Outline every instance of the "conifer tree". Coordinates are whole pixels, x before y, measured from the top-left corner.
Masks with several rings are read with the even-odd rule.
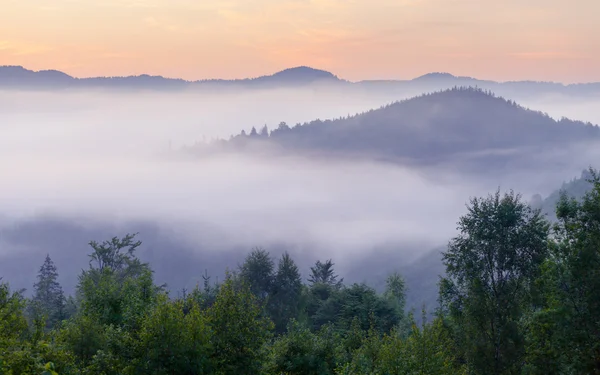
[[[58,322],[65,318],[65,312],[66,300],[61,285],[57,282],[58,276],[57,268],[48,254],[43,264],[40,269],[37,277],[38,281],[34,285],[34,296],[32,300],[34,310],[37,315],[41,313],[47,317],[46,324],[46,328],[51,328]]]
[[[324,262],[318,261],[316,262],[314,267],[311,267],[311,275],[308,280],[312,284],[319,283],[334,286],[341,286],[343,279],[337,280],[338,276],[334,272],[333,268],[334,264],[331,259]]]

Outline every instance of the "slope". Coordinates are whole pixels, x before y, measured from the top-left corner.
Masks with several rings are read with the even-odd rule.
[[[254,130],[248,135],[244,132],[236,136],[224,146],[236,149],[273,147],[289,151],[333,154],[349,156],[365,156],[388,160],[424,163],[436,163],[451,159],[484,161],[491,163],[522,157],[526,154],[551,147],[559,147],[600,138],[600,128],[591,124],[564,119],[557,121],[543,113],[527,109],[513,102],[477,88],[466,87],[426,94],[350,117],[324,121],[318,120],[290,127],[283,123],[269,134],[258,135]]]

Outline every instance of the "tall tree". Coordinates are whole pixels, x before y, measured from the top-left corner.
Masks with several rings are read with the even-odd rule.
[[[57,268],[48,254],[38,273],[37,281],[34,285],[34,295],[32,299],[34,310],[46,316],[46,328],[50,328],[54,326],[60,321],[66,317],[66,301],[62,287],[57,280],[58,276]]]
[[[405,307],[406,303],[406,284],[404,279],[399,273],[395,272],[390,274],[386,280],[386,288],[384,294],[385,297],[392,302],[400,314],[404,314]]]
[[[537,210],[533,210],[512,191],[503,195],[498,192],[485,198],[475,198],[471,200],[467,214],[460,218],[458,225],[459,235],[451,240],[443,256],[447,277],[440,281],[440,294],[443,311],[447,312],[455,329],[454,334],[461,343],[468,366],[474,373],[497,374],[520,374],[524,356],[524,330],[520,323],[524,313],[531,309],[534,282],[539,275],[540,266],[547,256],[547,241],[549,225]]]
[[[600,374],[600,178],[596,170],[590,169],[586,176],[593,188],[579,201],[562,194],[557,206],[557,216],[560,222],[554,227],[555,234],[551,249],[551,256],[544,266],[544,273],[541,282],[544,288],[545,306],[532,317],[533,328],[531,332],[529,351],[529,360],[535,368],[534,373],[545,374],[574,373]]]
[[[145,311],[153,302],[161,288],[154,285],[153,273],[148,264],[141,262],[135,253],[142,242],[135,240],[135,235],[128,234],[120,239],[115,237],[100,244],[94,241],[89,244],[93,250],[91,255],[90,268],[82,272],[79,277],[78,292],[81,299],[81,306],[84,313],[96,316],[102,324],[120,326],[127,325],[131,328],[138,326]]]
[[[267,297],[272,293],[275,278],[274,269],[275,268],[273,260],[270,255],[269,252],[261,248],[254,248],[246,258],[244,262],[240,267],[239,274],[242,279],[249,285],[251,291],[261,302],[265,302]]]
[[[302,289],[301,275],[297,266],[289,254],[286,252],[280,258],[273,288],[273,295],[270,305],[270,315],[275,324],[275,329],[278,334],[284,332],[290,320],[298,317],[300,306],[300,300]]]

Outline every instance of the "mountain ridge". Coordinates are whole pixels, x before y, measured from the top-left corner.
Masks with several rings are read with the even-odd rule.
[[[222,140],[212,145],[201,145],[207,149],[233,151],[245,150],[275,152],[375,158],[381,160],[433,165],[446,163],[450,159],[478,168],[482,166],[494,166],[502,168],[514,161],[533,163],[528,157],[537,154],[544,154],[544,150],[553,147],[566,147],[578,143],[600,140],[600,129],[597,125],[566,119],[556,120],[542,112],[532,110],[483,89],[471,87],[457,87],[450,89],[421,95],[350,116],[326,120],[319,119],[290,127],[284,122],[270,132],[265,127],[259,132],[254,128],[248,133],[244,131],[227,141]]]
[[[600,82],[591,82],[566,84],[558,82],[530,81],[499,81],[485,80],[467,76],[457,76],[447,72],[432,72],[407,80],[368,80],[350,81],[343,79],[328,71],[306,66],[298,66],[285,69],[271,74],[251,78],[231,79],[213,79],[187,80],[156,75],[144,74],[124,76],[104,76],[81,78],[75,77],[61,71],[52,69],[35,71],[18,65],[5,65],[0,67],[0,88],[59,88],[114,87],[159,89],[174,88],[182,89],[210,85],[234,85],[262,87],[272,85],[290,85],[294,86],[324,83],[350,85],[363,89],[383,89],[391,85],[395,88],[410,88],[414,85],[424,85],[429,88],[441,85],[481,85],[489,89],[500,86],[516,90],[538,89],[570,91],[595,92],[600,93]]]

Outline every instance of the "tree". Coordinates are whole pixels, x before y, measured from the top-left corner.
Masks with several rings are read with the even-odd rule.
[[[375,373],[394,375],[399,374],[444,375],[462,374],[466,373],[464,368],[456,363],[452,340],[440,317],[430,323],[426,322],[426,312],[422,310],[422,318],[423,324],[420,329],[411,317],[411,333],[406,339],[402,333],[395,331],[385,335],[379,343],[371,344],[376,347]],[[364,348],[361,348],[360,352],[364,352]],[[359,354],[354,356],[360,358]]]
[[[323,263],[319,260],[316,262],[314,267],[311,267],[311,274],[307,280],[312,284],[320,283],[337,287],[341,286],[343,282],[343,278],[338,281],[337,280],[338,275],[335,274],[333,268],[334,264],[331,259],[329,259]]]
[[[269,253],[265,250],[261,248],[254,248],[246,258],[244,262],[240,267],[239,274],[242,280],[246,282],[253,294],[258,298],[260,302],[265,302],[267,297],[271,294],[273,288],[275,276],[274,273],[274,263]]]
[[[287,252],[282,255],[279,261],[273,287],[273,295],[270,304],[270,315],[275,324],[275,330],[278,334],[284,332],[289,322],[292,318],[297,318],[300,310],[300,301],[302,289],[302,285],[301,276],[298,267]]]
[[[339,357],[337,347],[342,338],[329,326],[324,327],[318,332],[314,333],[293,319],[289,325],[288,332],[284,335],[277,338],[271,347],[268,360],[265,365],[263,373],[271,375],[289,374],[290,375],[332,375],[338,363]]]
[[[233,276],[229,275],[224,283],[220,286],[216,301],[208,311],[208,318],[209,324],[214,333],[211,343],[213,347],[213,362],[218,374],[228,374],[253,375],[259,373],[265,358],[262,348],[270,337],[273,326],[272,322],[262,314],[262,310],[253,294],[243,280],[234,280]]]
[[[137,349],[137,356],[140,360],[137,366],[143,374],[201,374],[210,373],[210,364],[211,348],[210,344],[211,334],[205,313],[201,311],[198,303],[191,299],[191,307],[188,312],[184,314],[184,301],[169,301],[168,296],[164,295],[159,296],[157,304],[144,320],[140,333]]]
[[[250,132],[250,137],[257,137],[258,135],[257,131],[255,127],[252,127],[251,131]]]
[[[142,269],[147,268],[147,264],[143,264],[135,255],[136,251],[141,244],[141,241],[135,241],[136,234],[127,234],[121,239],[114,237],[110,240],[99,243],[93,240],[89,244],[94,251],[89,255],[90,259],[90,270],[96,270],[100,273],[107,269],[113,272],[118,272],[120,277],[133,276],[142,271]]]
[[[36,311],[35,316],[40,313],[46,317],[46,328],[51,328],[66,317],[66,300],[61,285],[57,282],[58,274],[57,269],[54,263],[51,259],[49,255],[47,255],[43,264],[40,269],[37,277],[38,281],[34,285],[33,307]]]
[[[267,125],[265,124],[261,130],[260,132],[260,136],[266,138],[270,137],[269,136],[269,131]]]
[[[387,299],[393,303],[400,315],[404,313],[406,302],[406,285],[405,281],[402,276],[398,273],[394,271],[386,280],[386,287],[384,295]]]
[[[550,257],[544,265],[541,283],[544,293],[544,306],[531,317],[532,327],[529,343],[529,359],[533,368],[532,372],[540,374],[579,373],[600,374],[600,178],[595,170],[590,169],[587,175],[588,182],[592,184],[592,189],[579,201],[562,194],[558,203],[556,211],[559,222],[555,225]]]
[[[470,369],[476,373],[497,374],[519,373],[524,359],[524,328],[521,323],[524,313],[532,309],[534,284],[540,273],[540,266],[546,258],[548,250],[547,241],[549,225],[537,210],[533,210],[512,191],[501,196],[498,192],[485,198],[475,198],[471,200],[467,214],[461,217],[458,224],[459,235],[451,240],[443,258],[447,276],[440,282],[440,297],[442,304],[442,311],[448,314],[456,337],[462,348],[464,357]]]

